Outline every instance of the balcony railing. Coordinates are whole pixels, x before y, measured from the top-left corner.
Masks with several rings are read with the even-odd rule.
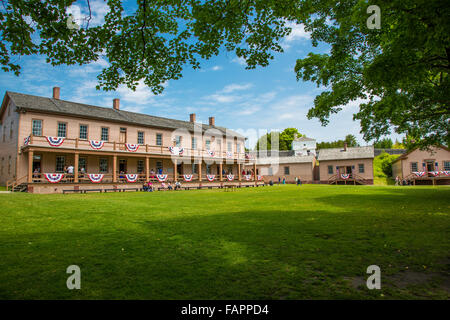
[[[87,140],[64,138],[60,144],[56,143],[50,143],[45,136],[29,136],[25,143],[24,141],[23,147],[28,146],[39,147],[66,148],[75,149],[81,151],[131,152],[135,153],[144,154],[165,155],[170,156],[175,155],[191,157],[215,158],[249,160],[245,153],[241,152],[229,152],[221,150],[217,151],[187,148],[186,147],[174,148],[173,146],[161,145],[139,144],[130,144],[113,141],[103,141],[97,146],[93,145],[92,140]]]

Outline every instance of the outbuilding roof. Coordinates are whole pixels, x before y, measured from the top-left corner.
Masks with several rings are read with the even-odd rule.
[[[357,159],[374,158],[374,146],[365,146],[363,147],[347,147],[346,151],[344,151],[344,148],[340,148],[320,149],[319,152],[318,159],[319,161],[332,160],[338,160]]]

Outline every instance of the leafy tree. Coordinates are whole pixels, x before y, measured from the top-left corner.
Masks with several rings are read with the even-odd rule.
[[[360,121],[365,140],[369,141],[391,133],[391,127],[398,133],[416,134],[422,138],[417,144],[423,146],[439,143],[449,143],[450,89],[449,73],[450,65],[450,6],[441,0],[382,0],[375,2],[381,9],[381,29],[369,29],[367,25],[368,15],[366,11],[369,5],[367,1],[351,0],[343,1],[321,0],[301,1],[299,6],[302,10],[298,21],[306,24],[306,29],[312,31],[313,43],[325,42],[331,46],[330,53],[320,54],[310,53],[306,58],[298,60],[295,69],[298,80],[311,81],[328,89],[315,98],[314,107],[308,112],[308,118],[317,117],[325,126],[328,122],[330,115],[340,111],[345,104],[363,99],[368,101],[360,104],[358,113],[353,118]]]
[[[392,147],[394,149],[406,149],[406,147],[396,139],[396,140]]]
[[[385,138],[381,140],[374,143],[374,147],[376,148],[385,149],[391,149],[393,147],[393,143],[392,139],[388,138]]]
[[[295,134],[296,135],[300,137],[302,136],[296,128],[286,128],[280,133],[278,138],[279,140],[279,149],[277,150],[291,150],[292,142],[294,139]],[[268,133],[263,136],[259,138],[257,143],[255,147],[256,150],[271,150],[272,148],[272,133]],[[266,148],[261,148],[264,144],[265,141],[266,143]]]
[[[340,140],[329,142],[321,142],[317,143],[317,149],[336,148],[343,148],[346,142],[348,147],[355,147],[359,146],[354,135],[350,134],[346,136],[344,140]]]
[[[376,176],[379,177],[391,177],[392,175],[392,164],[394,160],[400,156],[401,155],[391,155],[385,152],[382,152],[381,154],[374,158],[374,171]]]

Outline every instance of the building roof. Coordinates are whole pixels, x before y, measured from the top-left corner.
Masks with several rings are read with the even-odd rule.
[[[307,136],[304,136],[294,139],[294,141],[301,141],[299,142],[304,141],[316,141],[315,139],[306,137]]]
[[[289,156],[285,157],[271,157],[259,158],[256,160],[256,164],[258,165],[273,164],[279,163],[280,164],[284,164],[291,163],[289,164],[298,163],[313,163],[315,158],[314,156]]]
[[[342,148],[320,149],[318,157],[318,161],[333,160],[340,160],[355,159],[374,158],[374,146],[365,146],[363,147],[348,147],[346,151]]]
[[[9,96],[18,108],[31,111],[81,117],[113,122],[118,122],[144,126],[164,128],[175,129],[186,129],[193,132],[195,126],[202,127],[203,132],[212,128],[217,129],[225,135],[228,131],[228,134],[242,138],[243,136],[234,131],[218,126],[213,126],[186,121],[178,120],[121,110],[116,110],[111,107],[108,108],[51,98],[37,96],[7,91],[5,96]]]
[[[404,153],[393,161],[393,163],[398,162],[396,161],[407,159],[408,155],[409,155],[413,152],[417,150],[420,147],[416,147],[405,153]],[[436,148],[436,149],[440,148],[450,152],[450,149],[447,147],[443,145],[437,145],[439,146],[434,146],[431,148]]]

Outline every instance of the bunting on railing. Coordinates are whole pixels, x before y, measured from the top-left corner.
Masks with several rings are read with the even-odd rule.
[[[440,171],[440,174],[445,176],[449,176],[450,175],[450,171]]]
[[[350,174],[341,174],[341,178],[345,180],[349,179],[350,178]]]
[[[233,156],[231,152],[226,152],[226,157],[229,159],[231,159]]]
[[[246,181],[250,181],[251,179],[251,175],[245,175],[243,176]]]
[[[179,147],[173,147],[172,146],[168,147],[168,148],[171,153],[171,154],[176,155],[182,155],[184,151],[184,149]]]
[[[419,172],[414,172],[412,173],[418,177],[423,177],[425,174],[425,172],[423,171]]]
[[[259,175],[257,177],[258,182],[259,181],[263,180],[263,176]]]
[[[184,181],[189,182],[193,180],[193,175],[191,174],[184,174],[183,177]]]
[[[248,153],[245,153],[245,159],[253,159],[252,155]]]
[[[25,138],[24,139],[24,145],[28,145],[30,143],[31,137],[29,136]]]
[[[168,176],[167,174],[157,174],[156,176],[158,181],[161,182],[163,182],[167,180]]]
[[[65,139],[64,137],[55,137],[47,136],[46,139],[50,145],[54,147],[58,147],[61,146]]]
[[[88,174],[88,178],[89,178],[91,182],[95,183],[99,183],[103,180],[104,176],[104,174]]]
[[[140,145],[138,144],[130,144],[126,143],[125,145],[127,150],[130,152],[136,152],[139,148]]]
[[[61,181],[63,179],[64,175],[65,174],[59,173],[48,173],[44,174],[45,178],[51,183],[57,183]]]
[[[211,150],[207,150],[207,152],[210,157],[214,157],[215,156],[215,152]]]
[[[126,174],[126,178],[127,182],[132,183],[136,182],[138,179],[139,175],[137,174]]]
[[[228,181],[233,181],[234,179],[234,175],[230,174],[229,173],[226,177]]]
[[[207,180],[210,182],[214,181],[215,179],[215,175],[208,175],[210,174],[206,175]]]
[[[438,177],[440,173],[439,171],[430,171],[428,172],[431,176],[435,177]]]
[[[104,141],[89,140],[89,143],[91,147],[92,148],[96,150],[98,150],[102,149],[104,145]]]

